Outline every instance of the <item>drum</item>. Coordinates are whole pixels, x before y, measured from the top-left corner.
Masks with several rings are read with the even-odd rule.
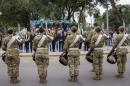
[[[67,66],[68,64],[68,58],[67,54],[69,53],[66,52],[64,52],[60,55],[59,60],[59,61],[62,65]]]
[[[115,52],[114,51],[110,57],[107,57],[107,62],[111,64],[116,64],[117,60],[117,56]]]

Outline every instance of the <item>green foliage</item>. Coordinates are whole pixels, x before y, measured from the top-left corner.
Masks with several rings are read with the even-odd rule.
[[[27,26],[29,22],[30,19],[37,19],[41,18],[50,19],[60,20],[61,19],[66,20],[70,20],[74,17],[74,13],[82,11],[83,12],[84,12],[89,9],[90,14],[93,14],[90,11],[92,11],[91,8],[92,8],[96,9],[96,5],[99,3],[103,4],[102,5],[106,3],[106,0],[0,0],[0,10],[3,14],[4,15],[0,16],[0,20],[4,25],[13,26],[17,26],[17,23],[19,23],[23,26]],[[95,17],[99,17],[99,13],[95,13],[94,15]],[[84,23],[85,23],[85,21],[81,22]],[[111,0],[107,0],[109,1]]]
[[[2,22],[4,24],[12,26],[17,26],[17,23],[21,23],[24,27],[28,22],[29,21],[29,17],[28,6],[27,8],[28,1],[26,0],[2,0],[0,6],[0,11],[2,12],[2,16],[1,14],[0,19]]]
[[[118,5],[117,7],[119,11],[122,7],[123,7],[127,8],[125,9],[124,10],[121,14],[122,17],[127,27],[129,25],[130,21],[130,16],[129,18],[130,10],[130,5]],[[109,24],[111,28],[115,26],[113,25],[117,22],[116,19],[115,15],[112,11],[112,9],[110,9],[109,12]],[[106,21],[106,12],[103,14],[104,15],[99,18],[101,19],[96,19],[101,22],[105,21]],[[106,23],[107,22],[105,22],[105,23]]]
[[[23,26],[27,26],[29,22],[30,19],[37,19],[41,18],[50,19],[65,19],[70,20],[74,15],[74,13],[80,11],[82,8],[82,10],[87,9],[93,0],[0,0],[0,10],[3,14],[4,15],[0,16],[0,22],[1,20],[4,25],[15,26],[17,26],[17,23],[19,23]]]

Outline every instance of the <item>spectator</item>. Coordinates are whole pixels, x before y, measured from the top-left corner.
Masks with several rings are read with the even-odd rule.
[[[64,32],[63,28],[59,30],[58,33],[59,45],[59,51],[62,52],[63,50],[64,38],[65,40]]]
[[[32,53],[32,41],[35,36],[33,29],[31,29],[30,36],[30,50]]]
[[[86,42],[82,42],[84,43],[84,50],[87,51],[88,51],[89,47],[88,47]],[[83,33],[83,37],[86,38],[87,38],[87,31],[84,31]]]
[[[54,48],[57,47],[56,44],[56,43],[58,39],[57,33],[59,28],[59,23],[54,23],[52,27],[53,32],[54,36],[54,40],[52,42],[52,49],[54,53],[56,49]],[[59,49],[57,49],[57,50],[58,50]]]
[[[28,28],[27,31],[25,35],[25,47],[26,53],[29,53],[29,49],[30,37],[30,30]]]

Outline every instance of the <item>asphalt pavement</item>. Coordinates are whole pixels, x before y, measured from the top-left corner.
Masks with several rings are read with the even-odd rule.
[[[50,59],[50,62],[48,70],[48,83],[46,84],[41,84],[37,81],[39,80],[37,72],[37,68],[35,64],[32,60],[31,58],[21,58],[20,71],[20,77],[21,83],[14,85],[13,85],[9,83],[9,79],[7,73],[7,68],[3,61],[0,58],[0,86],[130,86],[130,55],[129,53],[126,69],[125,78],[123,79],[119,79],[115,78],[115,76],[117,73],[117,67],[116,65],[112,65],[106,62],[106,58],[104,56],[103,71],[102,80],[100,81],[94,81],[92,78],[94,75],[95,74],[90,72],[91,68],[92,68],[90,63],[89,63],[83,58],[80,59],[81,64],[80,65],[80,72],[79,81],[75,83],[71,82],[68,82],[69,73],[68,71],[68,67],[63,66],[58,62],[58,58],[52,59]]]

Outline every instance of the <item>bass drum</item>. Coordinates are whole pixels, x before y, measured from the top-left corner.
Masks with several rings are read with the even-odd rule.
[[[88,62],[93,63],[93,58],[92,60],[93,56],[91,55],[87,55],[87,53],[85,58]]]
[[[7,53],[3,53],[2,55],[2,59],[4,63],[5,62],[6,54]]]
[[[66,53],[64,52],[60,55],[59,60],[59,61],[63,66],[67,66],[68,64],[68,60],[67,51]]]
[[[94,49],[92,48],[91,48],[90,49],[86,55],[86,57],[85,57],[88,62],[93,63],[93,53]]]
[[[107,62],[111,64],[116,64],[117,60],[117,56],[115,52],[114,51],[110,57],[107,57]]]
[[[86,54],[86,60],[91,63],[93,63],[93,61],[92,56],[87,56]]]

